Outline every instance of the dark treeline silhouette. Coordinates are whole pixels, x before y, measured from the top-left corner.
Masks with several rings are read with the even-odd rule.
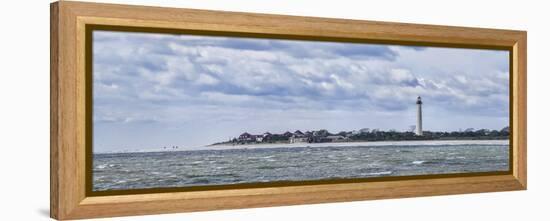
[[[302,132],[298,130],[293,133],[288,131],[281,134],[275,134],[268,132],[258,135],[253,135],[246,132],[237,137],[230,139],[225,142],[219,142],[212,145],[231,144],[236,145],[241,144],[276,143],[315,143],[338,142],[384,141],[395,141],[418,140],[484,140],[509,139],[509,126],[500,130],[478,129],[469,128],[465,130],[448,132],[427,131],[423,131],[423,135],[420,136],[410,131],[400,132],[394,130],[384,131],[376,129],[371,130],[366,128],[356,131],[343,131],[336,133],[332,133],[327,130],[323,129],[315,131],[310,131]]]
[[[474,130],[468,129],[464,131],[442,132],[423,131],[423,136],[418,136],[412,132],[383,131],[374,130],[364,133],[357,134],[350,137],[352,140],[363,141],[383,141],[388,140],[388,141],[411,140],[481,140],[504,139],[508,139],[509,135],[509,131],[508,127],[498,130],[490,130],[486,129]]]

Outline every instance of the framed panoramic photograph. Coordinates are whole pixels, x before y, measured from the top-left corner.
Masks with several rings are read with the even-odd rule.
[[[346,201],[500,191],[525,190],[526,185],[526,31],[517,31],[244,13],[71,2],[57,2],[51,4],[51,217],[59,219],[71,219]]]

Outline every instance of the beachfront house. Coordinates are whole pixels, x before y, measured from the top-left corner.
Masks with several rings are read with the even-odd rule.
[[[245,132],[238,137],[236,141],[239,142],[243,143],[256,142],[258,143],[267,142],[270,140],[271,140],[272,134],[268,132],[259,135],[255,135]]]
[[[249,142],[253,140],[253,135],[250,134],[246,132],[242,134],[238,137],[238,139],[239,141],[244,142]]]
[[[270,142],[272,140],[272,136],[274,135],[270,134],[272,133],[266,132],[261,135],[262,137],[262,142]]]
[[[296,130],[289,139],[289,143],[304,143],[309,141],[307,140],[309,140],[307,136],[299,130]]]
[[[329,140],[329,142],[342,142],[349,141],[349,138],[339,135],[330,135],[332,136],[328,136],[325,138]]]
[[[288,131],[287,130],[284,134],[283,132],[283,136],[289,138],[294,135],[292,134],[294,133],[292,133]]]
[[[293,137],[289,138],[289,142],[292,143],[304,143],[309,142],[309,138],[308,138],[304,136],[302,137]]]

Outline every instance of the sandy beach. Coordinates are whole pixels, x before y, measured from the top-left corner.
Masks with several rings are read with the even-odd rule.
[[[94,154],[109,153],[128,153],[151,152],[165,152],[184,151],[207,150],[219,150],[242,149],[255,149],[278,148],[310,147],[359,147],[357,146],[366,147],[402,146],[417,146],[464,145],[508,145],[510,140],[418,140],[416,141],[383,141],[361,142],[340,142],[318,143],[285,143],[263,144],[228,145],[212,145],[193,147],[181,147],[176,149],[166,148],[168,149],[158,148],[134,150],[129,150],[106,152],[94,152]]]

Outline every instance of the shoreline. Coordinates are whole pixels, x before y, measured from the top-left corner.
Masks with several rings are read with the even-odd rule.
[[[414,140],[412,141],[380,141],[358,142],[339,142],[317,143],[265,143],[257,144],[235,145],[209,145],[196,147],[173,149],[153,149],[131,150],[100,152],[95,152],[92,154],[104,154],[127,153],[138,153],[161,152],[197,151],[204,150],[221,150],[244,149],[256,149],[279,148],[313,147],[351,147],[360,146],[371,147],[402,146],[425,146],[448,145],[509,145],[509,140]]]
[[[347,143],[351,146],[355,143],[368,143],[391,142],[437,142],[456,141],[460,142],[461,141],[473,141],[471,142],[480,141],[507,141],[510,139],[434,139],[432,140],[386,140],[364,141],[354,141],[332,142],[316,142],[312,143],[304,142],[288,143],[290,142],[267,143],[248,143],[242,144],[236,143],[238,144],[228,143],[218,143],[206,145],[203,147],[226,147],[230,146],[237,147],[255,146],[270,145],[281,145],[304,144],[312,145],[317,144],[322,144]]]

